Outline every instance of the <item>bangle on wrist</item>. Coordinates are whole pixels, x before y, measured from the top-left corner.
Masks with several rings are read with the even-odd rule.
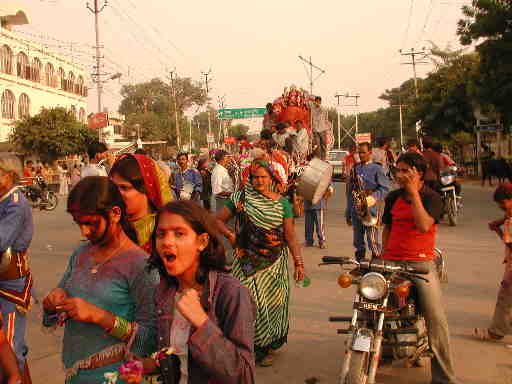
[[[127,320],[121,317],[116,316],[112,329],[105,331],[110,335],[123,341],[130,339],[134,329],[133,324]]]

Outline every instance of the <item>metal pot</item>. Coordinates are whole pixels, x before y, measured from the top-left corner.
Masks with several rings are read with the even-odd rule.
[[[306,200],[311,200],[313,205],[319,202],[330,185],[333,172],[333,167],[328,163],[317,158],[313,158],[310,162],[304,169],[298,181],[297,188],[297,192]]]

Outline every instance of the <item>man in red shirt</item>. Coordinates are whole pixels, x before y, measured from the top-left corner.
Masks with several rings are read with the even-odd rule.
[[[23,169],[23,184],[30,185],[34,184],[33,183],[33,178],[32,180],[33,175],[32,172],[33,162],[32,160],[28,160],[26,163],[25,167]]]
[[[443,307],[441,289],[433,261],[437,224],[443,211],[443,204],[439,195],[424,184],[424,176],[427,171],[427,163],[423,156],[416,153],[405,153],[397,161],[396,170],[396,180],[401,188],[389,193],[386,199],[384,214],[382,220],[384,225],[383,236],[383,250],[381,258],[400,265],[407,264],[413,266],[425,263],[429,264],[430,272],[425,277],[428,281],[412,278],[417,289],[419,304],[426,322],[429,342],[433,355],[431,364],[432,378],[432,384],[449,383],[457,383],[453,369],[451,356],[448,323]]]

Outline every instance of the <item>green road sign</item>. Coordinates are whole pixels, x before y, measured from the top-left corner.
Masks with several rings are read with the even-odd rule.
[[[240,108],[236,109],[222,109],[218,110],[218,119],[242,119],[249,118],[262,117],[266,112],[266,108]]]

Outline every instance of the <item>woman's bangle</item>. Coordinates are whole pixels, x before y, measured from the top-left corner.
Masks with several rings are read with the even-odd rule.
[[[301,258],[300,260],[295,260],[294,263],[295,267],[304,267],[304,262]]]
[[[134,328],[132,323],[122,317],[116,316],[115,319],[113,328],[107,331],[108,334],[123,341],[129,340],[133,332]]]

